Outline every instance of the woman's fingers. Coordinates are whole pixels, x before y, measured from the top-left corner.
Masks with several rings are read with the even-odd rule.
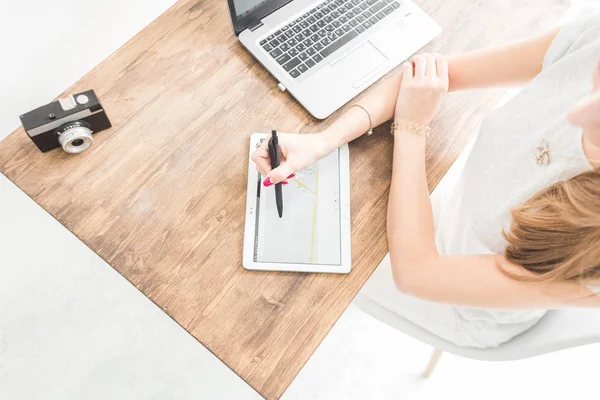
[[[256,165],[257,170],[263,175],[267,175],[271,170],[271,166],[268,151],[266,148],[266,142],[264,144],[256,148],[255,152],[252,155],[251,159]]]
[[[263,181],[264,186],[269,186],[276,183],[288,184],[286,180],[295,177],[293,168],[283,160],[283,161],[278,168],[272,169],[270,158],[268,151],[268,141],[256,146],[257,147],[251,158],[255,164],[257,169],[262,175],[266,177]]]
[[[438,109],[443,96],[448,91],[448,67],[446,59],[443,56],[430,54],[414,55],[410,66],[403,64],[403,79],[396,102],[394,119],[403,120],[422,125],[427,125],[432,121],[433,117]],[[415,71],[411,71],[411,65]]]
[[[402,85],[406,84],[412,80],[414,72],[414,68],[412,63],[408,62],[404,62],[402,65]]]
[[[424,78],[435,78],[437,77],[446,82],[449,80],[447,78],[448,70],[447,62],[446,58],[439,54],[423,54],[419,55],[412,56],[412,65],[414,65],[414,71],[412,75],[415,79]],[[404,67],[403,72],[407,71],[409,67]]]
[[[424,54],[423,56],[425,60],[426,67],[425,76],[429,78],[437,78],[436,58],[434,55],[430,54]]]
[[[437,74],[442,84],[444,84],[446,88],[447,88],[449,84],[448,69],[448,65],[447,58],[440,54],[436,54],[435,57],[436,66],[437,70]]]
[[[284,161],[276,168],[272,170],[267,174],[267,178],[265,180],[265,185],[267,185],[279,183],[293,176],[296,171],[286,162]]]
[[[424,57],[420,55],[415,55],[412,59],[414,66],[414,77],[418,79],[418,78],[422,78],[425,77],[426,69],[426,61]]]

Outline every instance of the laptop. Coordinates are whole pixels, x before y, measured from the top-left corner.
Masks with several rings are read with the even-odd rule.
[[[229,8],[234,32],[242,44],[276,79],[280,90],[287,91],[316,118],[323,120],[392,69],[412,55],[441,33],[441,27],[415,4],[407,0],[228,0]]]

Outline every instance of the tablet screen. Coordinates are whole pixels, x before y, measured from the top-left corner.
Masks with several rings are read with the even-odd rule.
[[[304,170],[298,172],[294,178],[288,180],[289,184],[282,185],[283,201],[283,217],[280,218],[277,211],[274,186],[266,187],[262,186],[262,176],[258,174],[256,210],[256,236],[254,242],[254,262],[274,263],[341,265],[341,247],[340,178],[340,161],[339,150],[335,151]]]

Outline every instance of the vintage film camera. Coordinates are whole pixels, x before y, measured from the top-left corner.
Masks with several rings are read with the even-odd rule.
[[[88,90],[48,104],[20,116],[23,127],[28,135],[41,151],[45,152],[61,146],[66,153],[79,153],[89,148],[94,142],[92,135],[103,130],[110,128],[111,124],[94,91]]]

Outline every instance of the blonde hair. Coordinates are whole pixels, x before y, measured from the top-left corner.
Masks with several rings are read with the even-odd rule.
[[[596,169],[576,176],[566,181],[558,182],[540,191],[521,206],[512,210],[512,222],[510,228],[502,234],[508,242],[504,254],[507,260],[522,267],[531,273],[522,275],[503,268],[503,272],[510,277],[521,281],[538,282],[563,281],[587,281],[600,280],[600,170]]]

